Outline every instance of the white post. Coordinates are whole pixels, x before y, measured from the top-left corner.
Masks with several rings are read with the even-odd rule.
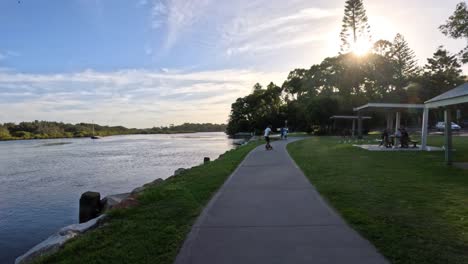
[[[452,138],[451,119],[451,112],[449,108],[446,108],[444,112],[445,128],[445,158],[447,165],[451,165],[452,163]]]
[[[397,132],[400,127],[400,112],[396,112],[396,116],[395,129],[395,133]]]
[[[360,112],[358,112],[358,139],[362,139],[363,137],[363,133],[362,129],[363,131],[362,117],[362,113]]]
[[[392,131],[393,125],[392,126],[393,121],[393,117],[391,113],[387,113],[386,117],[386,121],[387,123],[386,128],[389,129],[389,133],[391,129]]]
[[[430,108],[425,107],[423,113],[422,125],[421,140],[421,150],[425,150],[427,149],[427,145],[428,127],[429,109]]]
[[[396,136],[397,133],[399,128],[400,128],[400,112],[396,112],[395,130],[394,146],[395,148],[398,147],[398,142],[399,144],[398,140],[399,140]]]

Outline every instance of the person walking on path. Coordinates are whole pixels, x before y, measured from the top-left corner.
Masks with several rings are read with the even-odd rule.
[[[268,125],[264,132],[264,136],[266,141],[266,145],[265,146],[266,150],[271,150],[273,149],[270,143],[270,135],[272,130],[271,129],[271,125]]]

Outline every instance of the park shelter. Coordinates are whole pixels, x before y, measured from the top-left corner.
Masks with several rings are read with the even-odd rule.
[[[395,124],[394,131],[396,132],[400,127],[401,112],[413,109],[420,110],[424,112],[425,106],[424,104],[411,104],[389,103],[369,103],[359,107],[354,108],[354,111],[358,113],[358,137],[362,139],[362,120],[363,120],[362,116],[363,112],[374,110],[384,110],[387,114],[387,128],[393,129],[393,120],[395,120]],[[424,121],[424,115],[423,118]]]
[[[352,137],[356,136],[355,135],[356,127],[356,122],[359,118],[359,116],[348,116],[344,115],[338,116],[340,115],[337,115],[330,117],[330,119],[335,121],[338,120],[352,120],[352,127],[351,131],[352,133]],[[361,116],[362,120],[368,119],[372,119],[372,117],[368,116]]]
[[[425,102],[424,114],[425,118],[423,118],[422,141],[425,143],[427,142],[428,126],[428,120],[429,109],[434,108],[444,108],[445,136],[445,159],[449,166],[452,162],[452,142],[451,111],[450,106],[459,104],[468,103],[468,82],[462,85],[438,96],[431,99]],[[426,148],[425,144],[421,146]]]

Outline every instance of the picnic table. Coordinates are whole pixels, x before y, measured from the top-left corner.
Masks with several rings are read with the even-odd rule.
[[[395,146],[395,135],[390,135],[389,137],[389,141],[391,146]],[[413,145],[413,148],[417,148],[417,143],[418,145],[419,141],[409,139],[411,140],[407,141],[411,144],[409,145]],[[383,145],[383,139],[376,139],[376,141],[377,141]]]

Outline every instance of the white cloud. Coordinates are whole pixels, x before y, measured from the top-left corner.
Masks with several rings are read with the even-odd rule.
[[[168,71],[169,72],[130,69],[112,72],[99,72],[91,70],[76,73],[64,74],[28,74],[13,72],[0,72],[0,106],[3,110],[0,114],[0,122],[32,120],[39,119],[72,122],[90,121],[90,116],[97,122],[104,124],[123,125],[134,127],[147,127],[188,121],[193,122],[223,122],[227,120],[231,104],[237,97],[244,96],[250,92],[252,85],[258,81],[265,84],[271,81],[280,82],[285,76],[280,73],[267,73],[250,70],[227,70],[192,72]]]
[[[239,35],[243,35],[249,37],[253,35],[267,33],[271,30],[275,31],[284,27],[300,26],[305,24],[310,27],[313,20],[321,19],[334,16],[338,14],[337,10],[333,10],[314,8],[309,8],[305,9],[299,10],[291,14],[285,14],[278,17],[273,18],[269,17],[263,17],[264,22],[255,21],[255,19],[248,18],[239,18],[243,22],[235,21],[234,24],[238,26],[237,30]],[[239,24],[244,25],[239,28]]]
[[[176,43],[180,35],[192,29],[193,25],[206,15],[205,11],[212,1],[213,0],[154,0],[152,3],[152,27],[155,29],[159,29],[164,28],[166,33],[166,41],[164,48],[168,51]]]
[[[168,12],[167,8],[164,2],[160,0],[156,0],[153,2],[152,11],[152,27],[156,29],[160,28],[161,26],[165,24],[167,18]]]
[[[313,35],[309,36],[301,36],[296,38],[288,39],[280,40],[282,41],[262,42],[257,40],[257,42],[245,44],[242,46],[228,49],[226,54],[231,55],[241,53],[269,51],[277,50],[285,48],[289,48],[311,43],[318,41],[323,41],[327,40],[326,35]]]
[[[335,17],[340,14],[340,10],[332,9],[306,8],[304,9],[285,11],[278,15],[274,16],[259,16],[255,13],[245,16],[238,17],[225,27],[223,31],[224,33],[223,38],[226,44],[227,55],[232,55],[241,53],[258,52],[264,52],[295,47],[314,42],[327,40],[327,35],[324,28],[314,27],[321,20]]]
[[[259,0],[242,0],[234,2],[221,2],[210,0],[153,0],[152,5],[152,27],[165,35],[164,51],[168,51],[184,37],[188,37],[191,44],[197,43],[203,45],[208,45],[212,48],[221,48],[218,54],[231,54],[238,51],[242,52],[253,51],[266,51],[290,46],[294,43],[304,43],[305,38],[312,42],[320,39],[317,37],[303,36],[307,34],[313,34],[317,32],[313,26],[314,22],[332,17],[341,14],[341,10],[321,8],[310,6],[314,4],[303,0],[293,0],[288,2]],[[252,46],[253,48],[245,49]]]

